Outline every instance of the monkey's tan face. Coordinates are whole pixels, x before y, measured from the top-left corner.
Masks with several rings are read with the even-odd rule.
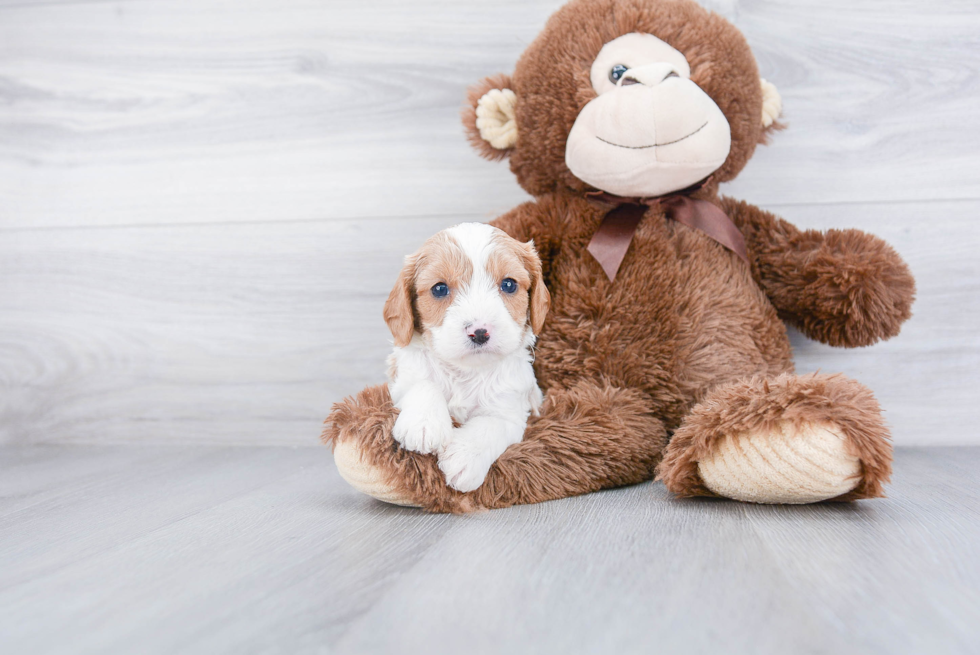
[[[591,83],[598,96],[587,104],[579,114],[567,139],[565,158],[569,170],[579,179],[599,189],[616,195],[648,197],[661,195],[685,188],[705,178],[724,164],[731,147],[730,125],[716,103],[690,79],[690,68],[684,55],[653,35],[632,32],[611,41],[602,48],[591,68]]]

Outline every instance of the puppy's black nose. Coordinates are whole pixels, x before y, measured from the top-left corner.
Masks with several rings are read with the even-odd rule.
[[[490,337],[486,329],[480,328],[481,329],[476,329],[473,333],[468,335],[471,340],[478,345],[482,345],[489,341]]]

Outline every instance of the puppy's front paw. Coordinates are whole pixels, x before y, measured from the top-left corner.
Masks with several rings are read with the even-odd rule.
[[[461,492],[473,491],[481,486],[489,470],[495,459],[466,442],[457,440],[450,443],[439,455],[439,468],[444,474],[449,486]]]
[[[392,431],[393,438],[406,449],[426,454],[435,452],[448,443],[452,433],[452,421],[446,409],[414,405],[409,405],[401,409]]]

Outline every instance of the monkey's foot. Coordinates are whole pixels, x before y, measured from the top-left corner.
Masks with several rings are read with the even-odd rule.
[[[816,375],[798,376],[786,374],[773,378],[758,377],[722,385],[710,392],[688,415],[672,439],[657,474],[671,491],[680,496],[720,496],[747,502],[795,504],[880,497],[891,470],[891,444],[876,401],[868,389],[841,375]]]
[[[355,489],[360,492],[385,502],[402,506],[419,507],[412,500],[409,495],[399,490],[397,486],[386,480],[383,470],[379,467],[366,462],[360,451],[359,444],[353,441],[344,441],[336,444],[333,452],[335,464],[342,478]]]
[[[781,423],[769,429],[727,436],[716,444],[714,452],[698,462],[697,469],[705,487],[717,495],[747,502],[799,504],[817,502],[841,496],[853,490],[861,480],[861,462],[857,456],[850,454],[837,426],[827,425]]]

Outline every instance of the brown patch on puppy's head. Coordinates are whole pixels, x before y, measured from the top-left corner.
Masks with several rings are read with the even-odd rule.
[[[423,333],[427,328],[440,325],[452,301],[453,293],[472,278],[472,264],[453,237],[445,232],[440,232],[427,240],[417,252],[407,257],[404,265],[384,307],[384,318],[394,338],[394,344],[399,347],[407,346],[416,332]],[[440,299],[432,294],[432,288],[440,282],[448,285],[449,293]]]
[[[474,263],[450,229],[430,237],[418,251],[407,257],[404,265],[384,307],[384,318],[392,333],[396,347],[405,347],[410,343],[415,333],[424,334],[432,328],[441,326],[457,295],[466,292],[474,277]],[[550,302],[550,295],[543,281],[541,263],[532,242],[521,243],[497,228],[483,226],[490,241],[483,244],[490,246],[484,266],[492,284],[514,322],[520,326],[530,325],[535,334],[540,333]],[[518,287],[517,292],[509,293],[502,290],[501,283],[508,278],[513,279]],[[439,284],[445,285],[438,296],[434,291]]]
[[[407,346],[412,339],[415,329],[415,309],[414,304],[415,288],[415,254],[405,258],[405,263],[385,304],[383,314],[385,320],[394,339],[394,344],[399,347]]]
[[[518,291],[511,294],[501,292],[504,303],[515,322],[521,325],[529,323],[534,334],[540,334],[550,303],[550,295],[543,281],[541,262],[532,242],[522,243],[500,231],[494,238],[495,249],[487,259],[486,268],[490,277],[496,281],[498,288],[504,279],[511,278],[518,284]]]
[[[535,334],[540,334],[544,324],[545,319],[550,307],[550,294],[543,280],[542,264],[532,241],[528,241],[522,248],[520,254],[531,277],[531,287],[529,291],[530,305],[530,318],[532,330]]]

